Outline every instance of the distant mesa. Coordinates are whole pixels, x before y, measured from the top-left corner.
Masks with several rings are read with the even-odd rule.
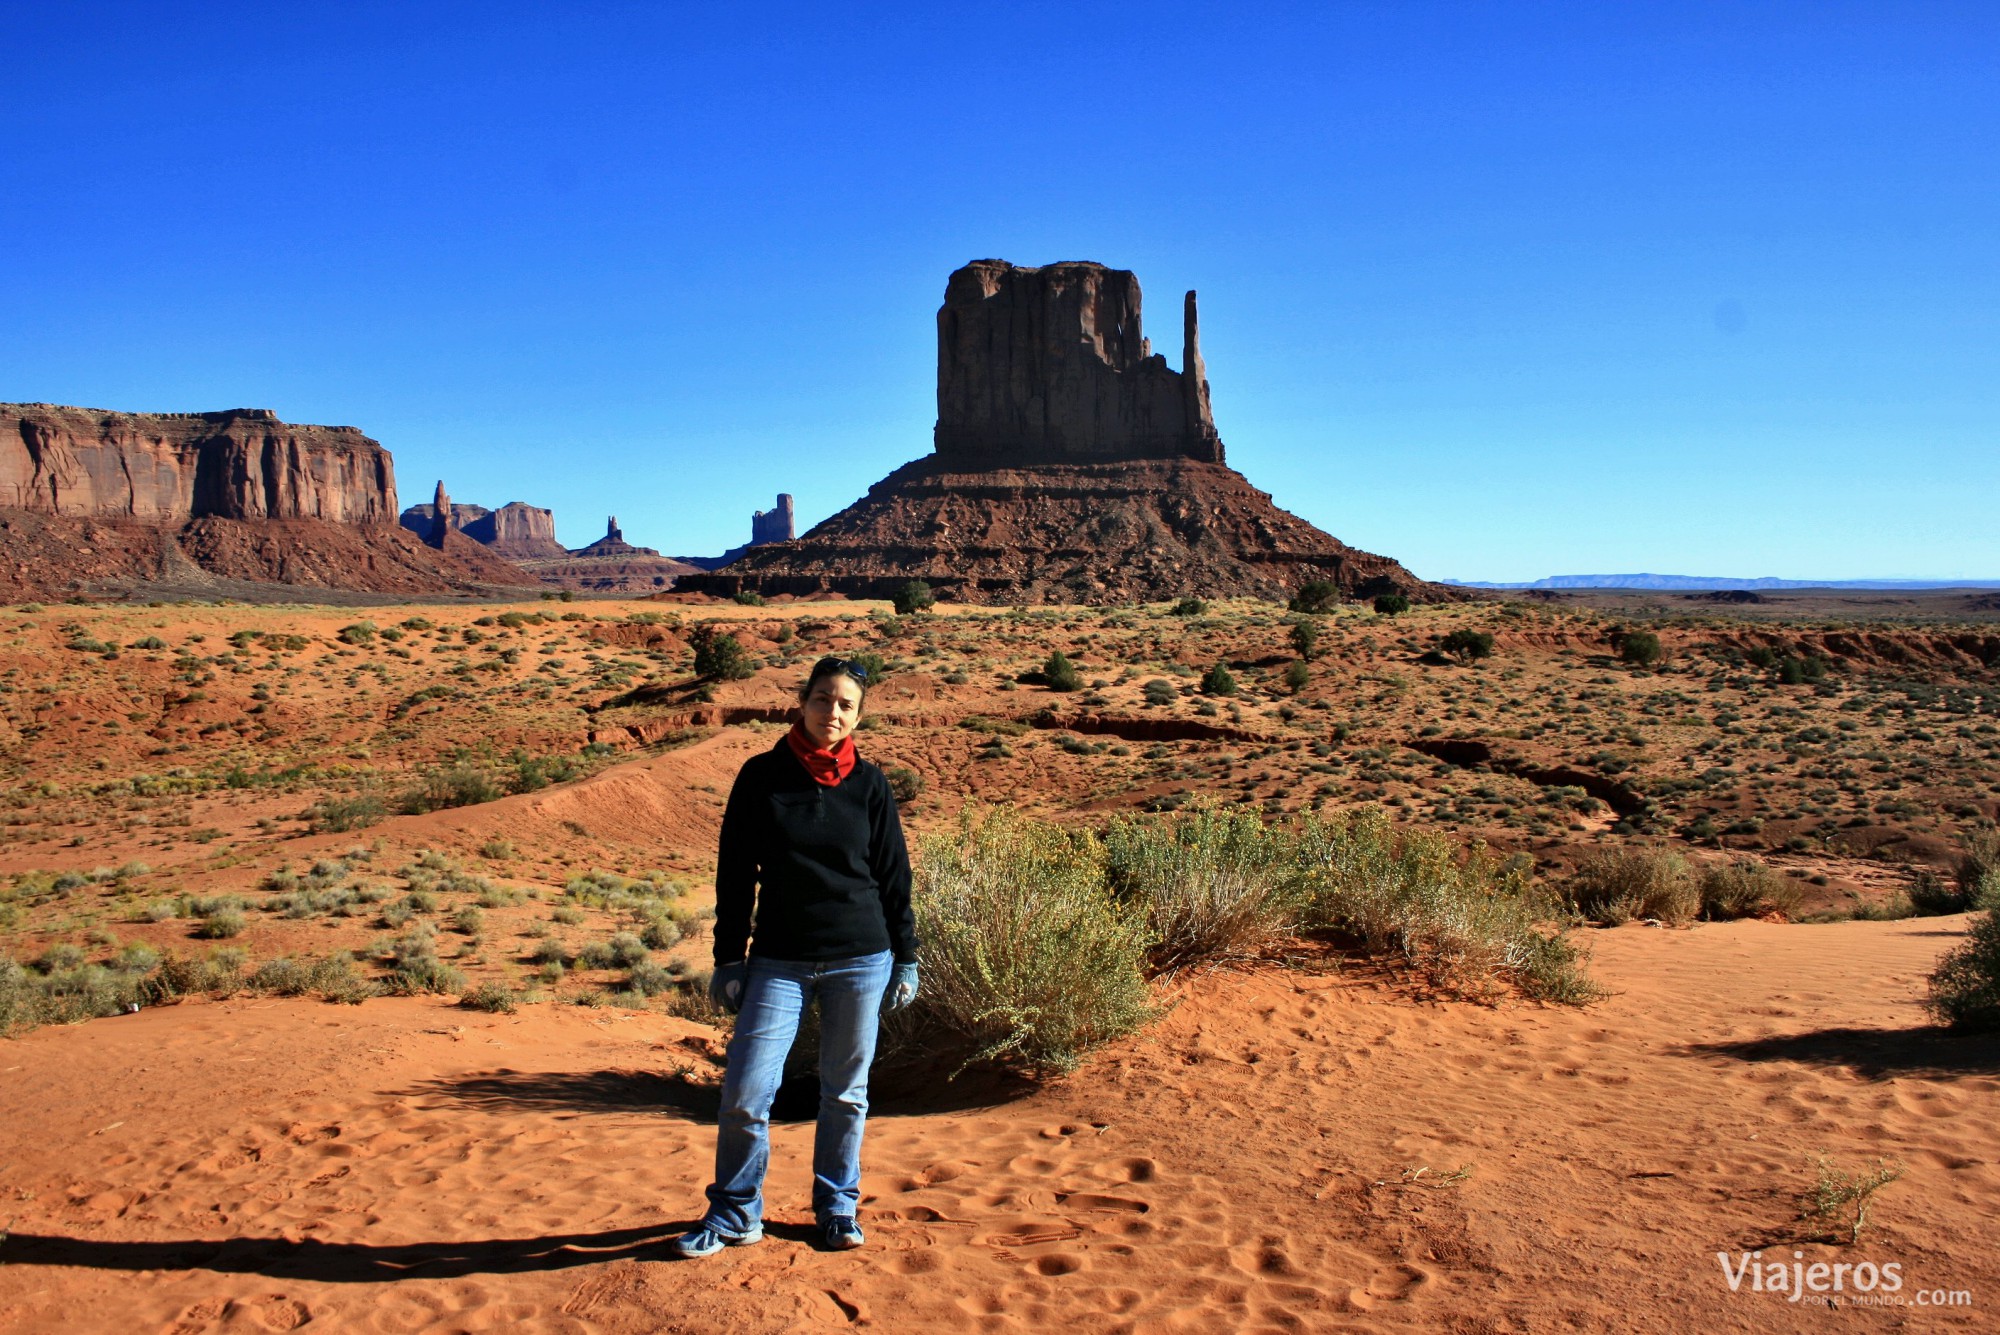
[[[513,561],[560,558],[568,554],[555,537],[553,511],[514,500],[494,511],[478,505],[450,503],[440,480],[433,503],[409,506],[400,516],[402,526],[422,536],[433,547],[440,541],[439,514],[447,515],[444,528],[455,531],[489,548],[494,554]]]
[[[457,539],[432,548],[397,526],[393,464],[388,451],[354,427],[287,424],[265,408],[199,413],[127,413],[60,405],[0,403],[0,598],[35,597],[146,584],[196,594],[222,581],[415,594],[471,592],[526,584],[520,572],[472,541]]]
[[[1140,284],[1132,273],[1085,261],[1026,267],[980,259],[951,274],[938,315],[937,417],[931,454],[897,469],[859,501],[798,538],[754,548],[718,572],[684,577],[678,589],[714,593],[888,595],[915,577],[965,602],[1132,601],[1184,595],[1284,597],[1308,580],[1329,580],[1350,597],[1395,591],[1423,600],[1455,600],[1466,594],[1417,579],[1393,560],[1354,549],[1278,507],[1225,463],[1200,346],[1197,295],[1184,297],[1180,371],[1170,368],[1142,332]]]

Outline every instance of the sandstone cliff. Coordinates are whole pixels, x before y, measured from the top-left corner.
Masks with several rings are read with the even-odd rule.
[[[475,542],[451,532],[437,551],[397,526],[393,464],[386,449],[354,428],[286,424],[265,409],[193,414],[133,414],[42,404],[0,404],[0,598],[34,598],[84,592],[183,597],[219,590],[235,597],[285,597],[280,586],[402,594],[476,593],[533,586],[533,579]]]
[[[393,522],[396,508],[392,462],[386,450],[355,428],[285,424],[268,410],[242,409],[196,414],[134,414],[41,404],[0,404],[0,507],[59,515],[135,519],[153,523],[183,523],[204,516],[232,519],[316,519],[339,523]]]
[[[854,505],[793,541],[755,547],[717,572],[682,577],[678,591],[884,597],[916,577],[949,597],[969,602],[1158,600],[1182,595],[1286,597],[1308,580],[1329,580],[1352,598],[1393,591],[1434,602],[1462,598],[1461,592],[1419,580],[1392,559],[1354,549],[1280,508],[1224,463],[1200,347],[1195,293],[1184,301],[1182,369],[1174,372],[1151,349],[1140,328],[1140,289],[1132,273],[1085,262],[1023,268],[987,259],[952,274],[938,318],[938,415],[932,455],[899,468]]]

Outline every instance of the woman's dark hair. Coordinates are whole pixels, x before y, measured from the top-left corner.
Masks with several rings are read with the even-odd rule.
[[[868,669],[861,663],[836,656],[826,656],[815,663],[805,684],[800,688],[799,697],[801,704],[808,699],[817,683],[824,678],[843,675],[854,681],[864,698],[868,687]]]

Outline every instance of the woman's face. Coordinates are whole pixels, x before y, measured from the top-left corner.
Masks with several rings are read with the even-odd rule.
[[[815,745],[823,749],[831,749],[852,733],[860,718],[863,691],[855,680],[844,673],[831,673],[814,681],[802,708],[804,730]]]

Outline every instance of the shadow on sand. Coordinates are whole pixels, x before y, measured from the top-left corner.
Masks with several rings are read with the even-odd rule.
[[[2000,1034],[1960,1033],[1928,1026],[1900,1029],[1828,1028],[1800,1034],[1727,1042],[1687,1045],[1680,1050],[1682,1055],[1731,1057],[1750,1062],[1784,1060],[1819,1066],[1842,1066],[1872,1080],[1899,1076],[1948,1077],[2000,1073]]]
[[[0,1243],[0,1264],[83,1267],[104,1270],[200,1270],[335,1283],[362,1283],[551,1271],[624,1259],[669,1260],[664,1244],[696,1222],[687,1222],[546,1237],[380,1245],[266,1238],[198,1239],[151,1242],[115,1241],[16,1232]]]

